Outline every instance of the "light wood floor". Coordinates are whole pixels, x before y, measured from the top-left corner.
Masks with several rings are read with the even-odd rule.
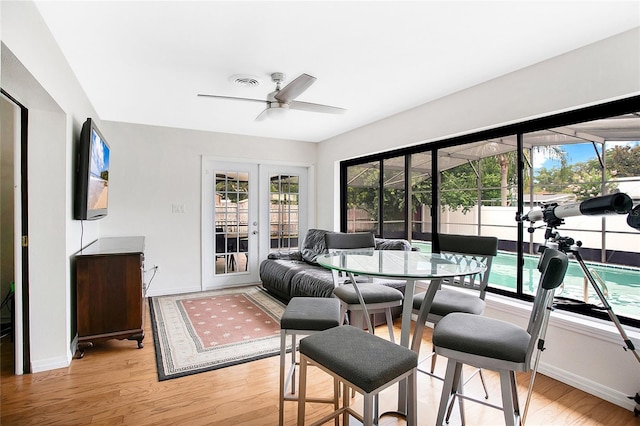
[[[111,340],[87,351],[83,359],[73,361],[69,367],[46,372],[20,376],[13,376],[12,348],[8,338],[2,339],[1,418],[1,425],[171,425],[276,425],[278,417],[278,356],[219,370],[161,382],[157,380],[154,347],[147,313],[145,347],[138,350],[135,342]],[[640,425],[640,420],[629,411],[544,376],[538,374],[527,425]],[[419,401],[419,425],[434,425],[442,382],[421,374],[418,379]],[[467,425],[504,425],[501,412],[478,404],[466,403]],[[330,395],[331,381],[314,368],[309,392],[314,395]],[[491,401],[499,404],[499,384],[496,376],[487,371]],[[325,404],[308,404],[308,419],[319,418],[329,410]],[[393,409],[395,388],[385,391],[381,400],[382,411]],[[295,425],[295,403],[286,402],[286,425]],[[480,395],[480,381],[475,378],[464,388],[468,395]],[[529,375],[523,374],[518,377],[521,402],[525,399]],[[406,424],[403,420],[385,416],[379,424],[385,426]],[[430,352],[430,333],[424,337],[422,354]],[[452,416],[451,426],[461,423],[457,409]],[[444,368],[445,360],[439,360],[439,370]],[[385,336],[385,328],[379,328],[379,335]],[[397,322],[395,335],[401,333]]]

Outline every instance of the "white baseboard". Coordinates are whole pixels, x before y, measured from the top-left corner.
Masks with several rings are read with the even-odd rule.
[[[541,360],[538,370],[538,372],[580,390],[604,400],[629,410],[633,411],[635,407],[635,402],[627,397],[630,395],[625,395],[617,390],[609,388],[586,378],[569,373],[564,370],[545,363]]]
[[[186,288],[182,287],[178,288],[164,288],[154,292],[152,288],[145,296],[148,297],[153,297],[171,295],[203,291],[200,286],[192,288]]]
[[[61,368],[65,368],[69,366],[71,362],[71,358],[67,356],[68,357],[57,357],[40,360],[34,361],[31,362],[31,372],[36,373]]]
[[[549,327],[556,327],[576,335],[587,337],[610,343],[616,347],[621,347],[623,342],[615,326],[610,322],[567,312],[554,311],[550,320]],[[636,403],[620,390],[611,388],[581,375],[575,374],[557,366],[544,362],[544,355],[539,364],[539,372],[568,385],[629,410],[633,411]],[[487,306],[494,310],[509,314],[512,318],[522,321],[526,320],[530,314],[531,304],[490,294],[487,298]],[[629,338],[636,341],[640,341],[640,333],[638,329],[624,327]],[[634,358],[630,352],[625,352],[630,358]],[[601,368],[618,368],[608,365]]]

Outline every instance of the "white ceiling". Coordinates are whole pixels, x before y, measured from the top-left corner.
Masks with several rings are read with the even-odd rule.
[[[108,120],[317,142],[624,31],[640,25],[640,1],[470,1],[288,1],[173,1],[36,1],[37,6],[102,120]],[[198,93],[264,99],[274,88],[269,76],[273,72],[285,72],[288,81],[305,72],[318,78],[297,100],[348,108],[344,116],[291,110],[285,120],[253,121],[264,107],[258,103],[197,97]],[[238,73],[258,76],[263,83],[255,88],[233,85],[228,78]]]

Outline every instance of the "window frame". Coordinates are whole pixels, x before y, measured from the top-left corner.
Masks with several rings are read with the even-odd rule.
[[[438,179],[438,150],[445,148],[516,135],[517,141],[517,213],[523,215],[525,194],[524,181],[524,135],[528,133],[612,117],[619,115],[638,112],[640,108],[640,95],[634,96],[533,119],[467,134],[438,140],[409,147],[400,148],[350,159],[340,162],[340,230],[347,233],[347,171],[349,167],[377,161],[382,175],[384,160],[405,156],[405,206],[410,206],[411,189],[410,168],[406,167],[412,154],[430,152],[432,159],[432,179]],[[488,292],[521,300],[531,301],[534,297],[523,293],[523,268],[518,268],[516,276],[516,292],[489,287]],[[525,235],[523,222],[517,222],[517,264],[524,264]],[[437,233],[440,213],[438,208],[431,208],[431,219],[432,251],[439,252]],[[607,313],[597,309],[589,309],[580,313],[586,316],[609,320]],[[622,316],[619,318],[623,324],[640,328],[640,320]],[[412,227],[408,213],[405,224],[405,238],[411,240]],[[440,206],[439,191],[432,191],[431,206]],[[384,235],[384,223],[380,219],[377,236]],[[382,192],[384,188],[380,185],[379,200],[383,200]],[[437,187],[433,181],[432,187]],[[383,206],[379,206],[381,213]],[[561,305],[558,309],[564,309]]]

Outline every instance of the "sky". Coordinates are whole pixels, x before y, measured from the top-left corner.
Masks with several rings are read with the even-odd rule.
[[[568,144],[560,146],[562,150],[566,152],[567,156],[567,164],[573,164],[583,162],[596,158],[595,149],[591,143],[583,143],[579,144]],[[542,167],[549,169],[555,167],[559,167],[561,161],[550,158],[543,152],[534,152],[534,169],[539,169]],[[607,142],[606,148],[611,149],[617,145],[626,145],[635,146],[640,145],[640,142],[636,141],[637,142]]]

